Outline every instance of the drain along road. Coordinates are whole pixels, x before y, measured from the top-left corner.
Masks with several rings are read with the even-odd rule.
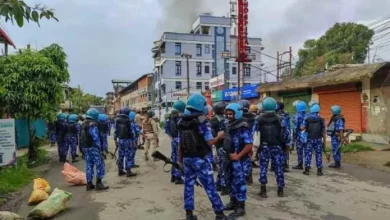
[[[384,172],[345,165],[342,170],[336,172],[325,168],[324,177],[317,177],[314,172],[309,176],[302,175],[300,171],[294,171],[286,174],[285,198],[276,197],[275,179],[273,174],[269,173],[269,190],[267,199],[261,199],[257,194],[260,186],[257,182],[248,188],[247,216],[240,219],[268,219],[272,220],[281,219],[289,220],[294,219],[304,220],[309,219],[340,220],[363,220],[370,219],[381,220],[389,219],[390,213],[390,175]],[[158,166],[156,170],[142,161],[143,151],[137,151],[137,162],[141,167],[135,170],[139,176],[132,178],[118,177],[115,161],[109,159],[106,163],[107,173],[105,181],[110,187],[109,191],[101,192],[86,192],[84,187],[71,187],[66,184],[61,173],[62,165],[56,163],[44,177],[51,183],[52,188],[57,187],[73,193],[73,197],[69,204],[69,209],[59,215],[54,219],[69,220],[85,219],[120,220],[147,220],[164,219],[175,220],[182,219],[185,214],[183,207],[183,185],[178,186],[170,183],[170,175],[162,171],[162,162],[157,162]],[[202,188],[196,188],[196,213],[200,219],[207,220],[215,219],[209,202]],[[168,156],[170,152],[170,140],[165,134],[160,137],[160,150]],[[23,193],[26,198],[20,208],[18,213],[25,217],[32,208],[26,205],[30,191],[30,187]],[[79,168],[84,169],[84,161],[76,163]],[[114,144],[110,139],[110,147],[113,152]],[[258,180],[258,170],[256,170],[254,178]],[[226,204],[229,198],[225,196],[223,200]]]

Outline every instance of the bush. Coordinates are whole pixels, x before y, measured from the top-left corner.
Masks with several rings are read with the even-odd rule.
[[[9,193],[15,192],[31,182],[35,178],[35,174],[33,170],[29,169],[27,162],[28,162],[28,158],[27,154],[17,158],[17,165],[13,167],[5,167],[0,170],[0,204],[7,199]],[[38,160],[32,166],[37,166],[48,162],[48,152],[43,149],[39,149],[38,154]]]
[[[165,122],[160,122],[160,127],[163,128],[164,128]]]
[[[347,145],[346,145],[341,148],[341,152],[346,153],[351,153],[362,152],[373,151],[375,150],[371,147],[360,143],[352,143]]]

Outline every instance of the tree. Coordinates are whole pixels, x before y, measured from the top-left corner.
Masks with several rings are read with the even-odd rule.
[[[69,80],[69,75],[66,69],[67,65],[65,60],[60,60],[66,57],[65,53],[60,46],[54,44],[38,52],[34,52],[30,50],[23,51],[19,54],[12,55],[0,58],[0,85],[6,92],[0,94],[0,105],[5,107],[3,109],[5,113],[9,114],[15,118],[25,118],[29,127],[28,131],[30,139],[28,157],[30,162],[36,161],[37,156],[37,148],[35,140],[35,132],[31,125],[31,121],[41,118],[48,120],[53,120],[58,110],[60,105],[63,101],[63,84]],[[62,66],[58,66],[61,62]]]
[[[363,25],[354,23],[337,23],[332,27],[322,36],[318,40],[310,39],[304,42],[303,48],[298,51],[299,60],[296,65],[294,75],[300,76],[313,74],[319,71],[323,71],[327,65],[357,63],[362,63],[365,61],[368,48],[374,33],[374,31]]]
[[[92,94],[86,93],[83,92],[80,86],[76,87],[78,88],[72,88],[71,94],[70,97],[72,102],[73,110],[75,113],[80,114],[85,113],[91,105],[104,105],[104,99],[101,97],[96,96]]]
[[[43,5],[37,4],[34,6],[30,6],[26,4],[23,0],[0,0],[0,16],[4,18],[6,22],[10,20],[13,24],[15,20],[19,27],[22,27],[24,25],[24,21],[30,22],[31,21],[37,23],[39,26],[39,22],[42,18],[51,19],[58,21],[54,14],[54,10]]]

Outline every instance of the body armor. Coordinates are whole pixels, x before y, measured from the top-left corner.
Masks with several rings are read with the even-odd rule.
[[[190,115],[188,116],[183,116],[182,120],[180,121],[178,125],[180,132],[180,146],[182,149],[183,157],[199,157],[204,158],[211,150],[200,133],[199,130],[199,124],[206,119],[204,115],[202,120],[198,119],[203,117],[202,116],[196,115]]]
[[[281,119],[274,113],[265,113],[259,117],[259,124],[258,129],[260,132],[261,145],[276,146],[281,146],[282,144],[282,130]]]
[[[81,126],[81,128],[80,143],[81,147],[89,148],[93,147],[93,138],[90,134],[89,131],[91,127],[96,126],[97,126],[96,122],[92,121],[87,119],[88,120],[85,120]]]
[[[129,139],[133,138],[133,136],[131,130],[130,122],[129,117],[128,117],[125,115],[120,115],[116,120],[117,137],[121,139]]]
[[[332,136],[336,134],[336,129],[335,125],[336,121],[340,119],[344,121],[345,123],[345,120],[343,116],[341,115],[335,115],[337,116],[332,116],[332,117],[329,122],[327,128],[326,133],[327,131],[327,135]]]
[[[169,119],[169,127],[171,135],[173,138],[177,138],[178,136],[178,127],[177,125],[178,121],[178,117],[175,115],[171,115]]]
[[[307,129],[306,127],[308,134],[308,138],[311,139],[318,139],[322,138],[322,127],[323,119],[319,117],[313,118],[315,117],[310,117],[306,119]]]
[[[103,134],[107,134],[108,132],[108,127],[107,122],[98,122],[98,127],[99,133]]]

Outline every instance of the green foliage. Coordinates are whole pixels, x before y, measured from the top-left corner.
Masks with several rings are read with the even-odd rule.
[[[45,6],[38,4],[34,6],[30,6],[26,4],[23,0],[0,0],[0,16],[4,18],[6,22],[10,20],[13,24],[15,20],[17,24],[20,28],[24,25],[24,21],[30,22],[31,21],[37,23],[39,26],[39,22],[42,18],[51,19],[58,21],[54,14],[54,10]]]
[[[86,112],[92,104],[93,105],[104,105],[104,99],[103,97],[99,97],[88,93],[84,93],[79,85],[77,88],[72,88],[71,95],[70,93],[70,98],[72,102],[73,108],[74,113],[78,114],[82,114]]]
[[[27,155],[25,155],[17,158],[17,167],[5,167],[0,170],[0,205],[2,200],[6,200],[9,193],[15,192],[31,182],[36,176],[33,170],[29,169],[28,164],[28,159]],[[39,149],[38,154],[38,161],[33,165],[37,166],[48,162],[48,152],[43,149]]]
[[[161,121],[163,122],[160,122],[160,128],[164,128],[165,125],[165,121]]]
[[[351,153],[362,152],[373,151],[375,150],[371,147],[360,143],[351,143],[347,145],[346,145],[341,148],[341,152],[346,153]]]
[[[294,75],[299,76],[306,75],[310,75],[324,70],[327,64],[330,66],[336,64],[363,63],[366,58],[367,50],[374,34],[374,31],[363,25],[354,23],[336,23],[333,27],[328,30],[325,34],[318,39],[310,39],[304,42],[303,48],[298,51],[299,61],[298,61],[294,70]]]

